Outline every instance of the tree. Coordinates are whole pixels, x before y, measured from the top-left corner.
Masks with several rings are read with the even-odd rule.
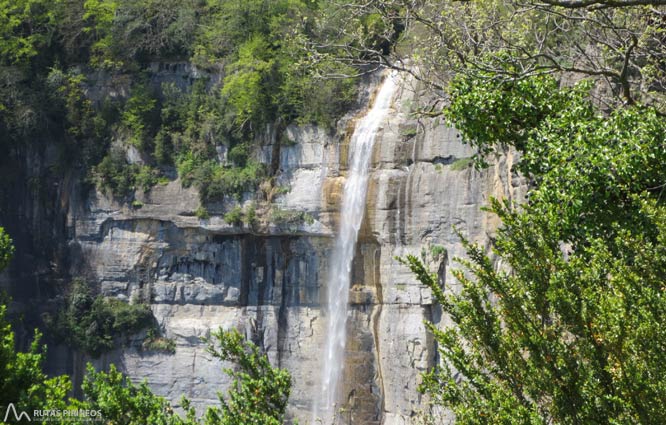
[[[329,42],[313,41],[310,47],[318,58],[333,57],[342,62],[375,67],[385,66],[409,72],[442,94],[441,100],[446,100],[446,86],[454,74],[465,73],[481,76],[491,73],[494,79],[514,80],[536,75],[557,75],[564,83],[592,77],[600,87],[595,94],[599,103],[611,109],[620,102],[630,104],[637,102],[652,104],[662,112],[666,111],[664,92],[666,86],[664,28],[665,3],[661,0],[598,1],[538,0],[443,1],[424,0],[353,1],[334,1],[332,17],[348,11]],[[373,25],[371,38],[359,23],[371,19],[382,23]],[[430,113],[441,113],[441,103],[431,105]],[[376,38],[390,44],[390,49],[377,47]]]
[[[0,5],[0,37],[2,41],[0,45],[0,66],[14,65],[21,66],[26,65],[30,59],[38,54],[40,49],[48,46],[55,30],[58,17],[57,12],[57,6],[61,1],[27,0],[1,0]]]
[[[442,365],[425,376],[423,388],[437,402],[453,410],[459,423],[664,423],[666,416],[661,406],[666,398],[666,376],[660,371],[666,358],[666,296],[666,206],[662,200],[666,175],[666,123],[654,108],[640,106],[620,107],[607,116],[596,110],[586,93],[590,85],[552,91],[552,77],[534,76],[513,84],[500,80],[475,80],[464,74],[453,85],[450,113],[461,132],[488,147],[501,141],[519,148],[524,154],[518,168],[533,181],[528,203],[520,206],[494,200],[489,209],[503,220],[493,244],[493,257],[463,239],[469,259],[460,260],[464,268],[453,272],[463,289],[458,293],[444,292],[415,256],[404,260],[433,294],[456,326],[442,330],[430,324],[442,354]],[[496,267],[500,258],[504,267]]]
[[[67,376],[61,376],[49,378],[41,370],[46,348],[40,345],[41,332],[35,331],[34,338],[27,352],[16,352],[14,333],[5,317],[7,309],[4,303],[0,303],[0,405],[6,407],[10,403],[14,403],[17,410],[31,411],[35,409],[41,409],[48,405],[55,409],[65,407],[64,398],[71,389],[71,385]],[[12,241],[0,226],[0,271],[6,267],[13,253]]]
[[[184,419],[175,413],[167,400],[154,394],[145,382],[136,385],[120,372],[112,364],[108,372],[98,372],[88,363],[87,373],[82,386],[84,401],[72,400],[72,408],[86,410],[99,410],[103,419],[108,423],[131,425],[153,424],[160,425],[192,425],[198,423],[192,414]],[[84,418],[81,423],[88,423],[88,419]]]

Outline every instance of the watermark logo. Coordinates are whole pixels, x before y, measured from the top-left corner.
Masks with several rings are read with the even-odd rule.
[[[4,418],[3,422],[7,422],[11,411],[13,414],[14,418],[17,422],[24,418],[31,423],[31,419],[29,415],[25,411],[21,411],[19,415],[13,403],[10,403],[7,407]]]
[[[4,416],[3,423],[11,423],[18,422],[23,420],[29,422],[56,422],[60,423],[65,422],[81,421],[88,422],[102,422],[103,418],[100,410],[80,409],[40,409],[29,412],[17,410],[15,403],[10,403],[6,408]]]

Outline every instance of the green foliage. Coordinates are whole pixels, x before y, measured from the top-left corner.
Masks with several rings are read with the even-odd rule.
[[[161,352],[170,354],[174,354],[176,350],[176,344],[174,340],[170,338],[167,338],[159,334],[158,330],[152,328],[149,329],[145,338],[141,345],[141,350],[147,352]]]
[[[348,79],[319,79],[317,74],[354,74],[348,67],[332,61],[320,61],[314,66],[305,66],[308,54],[303,47],[306,39],[319,37],[314,25],[317,15],[318,3],[298,0],[282,0],[276,1],[253,0],[240,3],[226,2],[208,2],[204,20],[207,24],[195,47],[194,62],[205,67],[220,62],[225,63],[226,76],[222,91],[233,117],[234,126],[246,134],[261,131],[262,125],[280,119],[285,123],[297,119],[301,122],[316,122],[329,126],[355,99],[355,84]]]
[[[254,203],[250,203],[247,207],[243,216],[243,223],[250,227],[251,227],[255,226],[258,220],[256,210],[255,204]]]
[[[158,183],[160,177],[159,172],[155,169],[149,166],[145,165],[136,165],[132,167],[134,174],[134,187],[139,188],[145,192],[149,191],[152,187]]]
[[[14,248],[12,240],[10,236],[5,232],[4,228],[0,227],[0,271],[4,270],[8,265],[12,257],[14,252]]]
[[[447,250],[444,246],[440,245],[432,245],[430,248],[430,253],[432,257],[437,259],[438,258],[447,256]]]
[[[4,300],[0,305],[0,406],[6,406],[10,403],[14,403],[17,410],[31,411],[35,409],[42,409],[45,404],[54,409],[63,408],[64,404],[63,400],[72,387],[70,381],[67,376],[47,377],[42,370],[46,347],[40,346],[41,333],[36,330],[31,344],[27,352],[17,352],[15,348],[15,337],[10,325],[6,319],[7,309]],[[0,272],[7,266],[14,250],[11,239],[0,226]]]
[[[666,379],[660,371],[665,360],[666,300],[663,295],[666,278],[666,209],[661,198],[666,177],[666,123],[653,109],[637,106],[618,109],[605,116],[595,111],[585,94],[585,85],[572,89],[556,89],[548,78],[538,77],[512,85],[482,80],[454,93],[450,115],[465,137],[476,137],[483,153],[503,141],[523,151],[519,169],[534,180],[528,203],[520,208],[493,199],[490,211],[498,215],[503,223],[493,244],[494,253],[506,268],[498,269],[482,248],[463,239],[469,260],[460,260],[465,269],[453,272],[462,287],[459,293],[443,293],[436,280],[414,256],[404,260],[423,284],[428,286],[456,327],[440,329],[430,325],[444,359],[442,366],[425,375],[422,388],[437,402],[452,409],[459,423],[515,423],[659,423],[666,421],[661,401],[666,397]]]
[[[155,125],[158,118],[156,113],[160,112],[156,109],[156,100],[148,88],[144,85],[138,85],[133,88],[131,97],[126,101],[122,117],[122,123],[131,133],[130,143],[143,151],[149,151]]]
[[[314,218],[308,213],[304,211],[288,210],[282,209],[278,207],[274,206],[271,211],[271,220],[274,224],[281,225],[287,225],[300,224],[304,223],[310,225],[314,223]]]
[[[66,301],[67,303],[51,324],[53,331],[71,346],[81,349],[95,356],[112,349],[116,346],[120,338],[128,336],[153,325],[154,318],[149,307],[144,304],[131,304],[117,299],[100,296],[94,298],[85,282],[77,280],[73,282],[71,289]]]
[[[133,1],[121,0],[85,0],[83,17],[87,23],[84,31],[93,36],[91,64],[102,69],[115,70],[126,68],[135,68],[137,62],[144,62],[156,56],[169,57],[187,56],[193,42],[197,20],[196,1],[156,0]]]
[[[45,347],[40,345],[41,332],[35,331],[34,338],[27,352],[16,352],[14,333],[5,318],[6,307],[3,303],[0,307],[0,405],[5,406],[13,402],[17,410],[31,411],[35,409],[43,409],[46,404],[49,408],[58,409],[65,407],[64,399],[71,389],[71,384],[67,376],[61,376],[49,378],[42,371],[42,365],[45,359]]]
[[[185,421],[174,413],[169,403],[163,397],[155,396],[145,382],[138,385],[133,383],[111,364],[108,372],[97,372],[92,365],[88,364],[82,388],[85,397],[83,401],[73,400],[73,407],[86,410],[100,410],[102,417],[106,423],[112,423],[132,425],[154,424],[161,425],[194,424],[194,421]]]
[[[55,91],[53,98],[54,103],[61,103],[65,113],[65,136],[68,143],[68,148],[65,155],[68,162],[75,157],[80,157],[86,167],[99,163],[108,147],[109,131],[107,123],[103,113],[96,113],[92,103],[85,95],[85,88],[86,80],[83,74],[73,71],[65,73],[58,68],[51,68],[46,80],[47,86]]]
[[[210,216],[207,210],[204,206],[200,205],[195,212],[195,216],[200,219],[203,220],[210,218]]]
[[[0,63],[5,66],[10,65],[25,65],[38,54],[40,49],[48,48],[52,40],[53,31],[57,24],[59,0],[1,0],[0,5],[0,38],[2,42],[0,46]]]
[[[226,196],[232,196],[238,198],[245,192],[253,189],[258,185],[265,173],[263,165],[249,160],[245,167],[226,167],[220,166],[215,163],[209,162],[199,169],[196,175],[195,180],[200,196],[203,202],[210,202],[222,200]]]
[[[40,346],[41,333],[36,331],[28,352],[15,352],[15,338],[10,325],[5,318],[7,309],[4,302],[0,306],[0,405],[5,406],[14,402],[17,409],[30,411],[34,409],[41,409],[45,401],[55,408],[63,407],[63,398],[71,389],[71,384],[68,378],[63,376],[59,377],[49,378],[43,373],[41,368],[45,357],[45,347]],[[0,272],[6,267],[13,253],[12,241],[0,226]]]
[[[411,127],[408,127],[401,130],[400,134],[404,141],[411,139],[417,135],[418,133],[418,128],[415,126]]]
[[[241,224],[245,224],[251,228],[257,224],[258,220],[256,209],[254,203],[250,203],[244,208],[242,208],[238,205],[224,215],[224,220],[229,224],[236,226],[240,226]]]
[[[283,423],[284,416],[291,387],[291,377],[286,370],[272,367],[266,355],[260,352],[257,346],[244,340],[240,333],[235,330],[227,331],[219,330],[213,333],[214,342],[209,345],[209,353],[214,357],[224,361],[231,361],[240,368],[236,371],[229,369],[225,371],[234,379],[234,383],[228,393],[226,398],[220,394],[221,408],[208,408],[204,418],[204,423],[209,424],[233,425],[252,424],[278,425]]]
[[[592,113],[591,106],[584,101],[588,93],[590,86],[584,83],[573,89],[560,89],[557,81],[552,76],[540,76],[518,80],[502,81],[493,80],[490,74],[480,76],[476,75],[462,74],[452,81],[449,90],[452,101],[444,113],[451,123],[460,131],[464,141],[478,148],[480,156],[476,158],[480,165],[485,165],[484,157],[495,151],[497,146],[513,146],[521,150],[525,148],[531,132],[549,117],[565,112],[569,108],[588,108],[577,112],[585,116]]]
[[[450,169],[453,171],[460,171],[468,169],[474,162],[474,158],[460,158],[458,159],[452,163]]]
[[[114,44],[113,33],[112,33],[118,2],[113,0],[85,0],[83,4],[84,8],[84,13],[82,17],[88,24],[84,28],[84,32],[91,34],[94,41],[91,47],[92,58],[91,59],[91,65],[107,69],[113,69],[118,68],[121,64],[114,58],[120,54]]]
[[[235,206],[232,210],[228,212],[224,215],[224,219],[226,223],[236,226],[241,225],[243,221],[242,218],[243,218],[242,209],[240,206]]]
[[[94,169],[93,173],[98,186],[109,191],[115,196],[120,197],[128,195],[134,187],[134,176],[132,167],[127,162],[124,154],[121,150],[113,149],[104,158]]]
[[[154,395],[146,383],[134,384],[111,364],[108,372],[98,372],[89,363],[82,387],[84,400],[70,398],[68,404],[64,400],[72,388],[69,378],[65,375],[48,378],[42,371],[45,347],[40,345],[41,334],[37,331],[28,352],[16,352],[14,334],[5,318],[6,308],[3,302],[0,306],[0,405],[7,406],[13,402],[17,411],[52,410],[98,410],[106,423],[138,424],[193,425],[200,423],[188,399],[182,398],[182,406],[186,414],[185,419],[176,414],[164,398]],[[245,341],[237,331],[219,331],[213,333],[208,352],[222,361],[231,361],[239,367],[238,371],[226,370],[235,382],[226,399],[220,394],[221,407],[209,407],[202,421],[207,425],[232,424],[282,424],[291,385],[290,374],[282,369],[272,367],[267,358],[254,344]],[[68,297],[68,304],[60,323],[63,336],[76,340],[92,349],[110,348],[111,333],[134,332],[153,319],[148,307],[142,307],[100,297],[93,299],[84,283],[76,281]],[[174,341],[158,336],[154,329],[148,332],[143,349],[171,352],[175,349]],[[0,271],[11,255],[11,242],[0,227]],[[88,423],[89,418],[72,416],[68,418],[68,423]]]
[[[235,123],[241,128],[247,123],[253,123],[257,124],[269,122],[272,117],[270,93],[273,86],[272,83],[275,78],[273,74],[275,65],[268,50],[268,43],[260,36],[256,36],[240,46],[238,62],[231,68],[231,73],[225,78],[222,90],[222,94],[227,100],[232,112],[235,116]]]
[[[46,138],[56,145],[61,160],[54,172],[62,173],[74,164],[81,164],[98,187],[125,201],[137,187],[147,191],[163,176],[171,175],[170,167],[176,164],[185,187],[194,183],[206,203],[255,189],[265,173],[264,167],[250,160],[267,128],[280,134],[289,123],[316,123],[329,128],[356,98],[355,81],[343,78],[325,79],[322,75],[356,74],[352,68],[324,58],[311,60],[305,46],[315,39],[325,40],[329,35],[325,20],[317,21],[321,12],[319,2],[296,0],[229,2],[190,0],[97,0],[65,1],[22,0],[7,2],[0,14],[0,33],[6,42],[0,50],[0,80],[0,129],[13,144]],[[206,69],[193,70],[193,85],[171,82],[155,88],[154,63],[190,60]],[[147,166],[128,165],[121,152],[128,148],[118,144],[118,138],[137,148]],[[226,163],[219,164],[218,152],[228,152]],[[222,74],[222,81],[207,78]],[[129,98],[124,92],[130,87]]]

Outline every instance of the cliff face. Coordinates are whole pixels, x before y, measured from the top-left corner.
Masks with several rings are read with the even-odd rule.
[[[273,363],[288,369],[294,377],[289,414],[303,424],[311,421],[311,404],[319,385],[322,352],[325,338],[324,288],[345,175],[348,135],[355,119],[350,114],[334,136],[316,127],[288,127],[285,134],[292,144],[279,146],[269,135],[255,157],[277,167],[277,185],[290,189],[273,200],[284,211],[303,211],[315,219],[268,226],[260,230],[228,225],[218,214],[224,206],[211,207],[211,219],[197,219],[198,197],[193,189],[183,189],[178,181],[156,186],[150,193],[137,195],[143,206],[138,209],[117,204],[100,193],[83,193],[79,186],[68,185],[66,220],[69,274],[93,281],[105,294],[125,298],[136,296],[151,300],[152,309],[166,336],[176,341],[176,354],[148,353],[131,348],[114,351],[95,361],[100,368],[113,361],[135,380],[146,379],[155,391],[177,403],[183,393],[198,406],[217,403],[217,394],[229,385],[221,364],[207,354],[201,338],[218,328],[240,327],[267,351]],[[475,171],[467,162],[474,152],[437,118],[416,120],[411,113],[425,95],[412,80],[403,81],[375,145],[366,210],[353,267],[344,390],[344,417],[353,424],[409,424],[425,405],[418,392],[419,373],[434,365],[438,358],[432,338],[425,332],[424,319],[446,326],[429,293],[394,256],[424,253],[429,266],[438,272],[443,286],[456,290],[450,271],[453,258],[464,254],[453,225],[474,241],[485,243],[498,222],[480,210],[490,196],[519,197],[521,184],[511,176],[512,155],[503,156],[484,172]],[[59,347],[50,360],[53,371],[72,373],[79,380],[85,359]]]

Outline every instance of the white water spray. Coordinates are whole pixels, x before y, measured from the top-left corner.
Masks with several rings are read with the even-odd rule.
[[[389,110],[396,85],[396,76],[392,74],[386,77],[369,112],[358,122],[350,142],[348,175],[345,183],[340,215],[340,226],[331,260],[327,283],[328,291],[328,322],[321,390],[314,406],[314,421],[321,420],[323,424],[328,425],[334,422],[338,399],[341,376],[343,371],[346,336],[346,327],[351,270],[359,230],[364,215],[370,159],[378,129]]]

